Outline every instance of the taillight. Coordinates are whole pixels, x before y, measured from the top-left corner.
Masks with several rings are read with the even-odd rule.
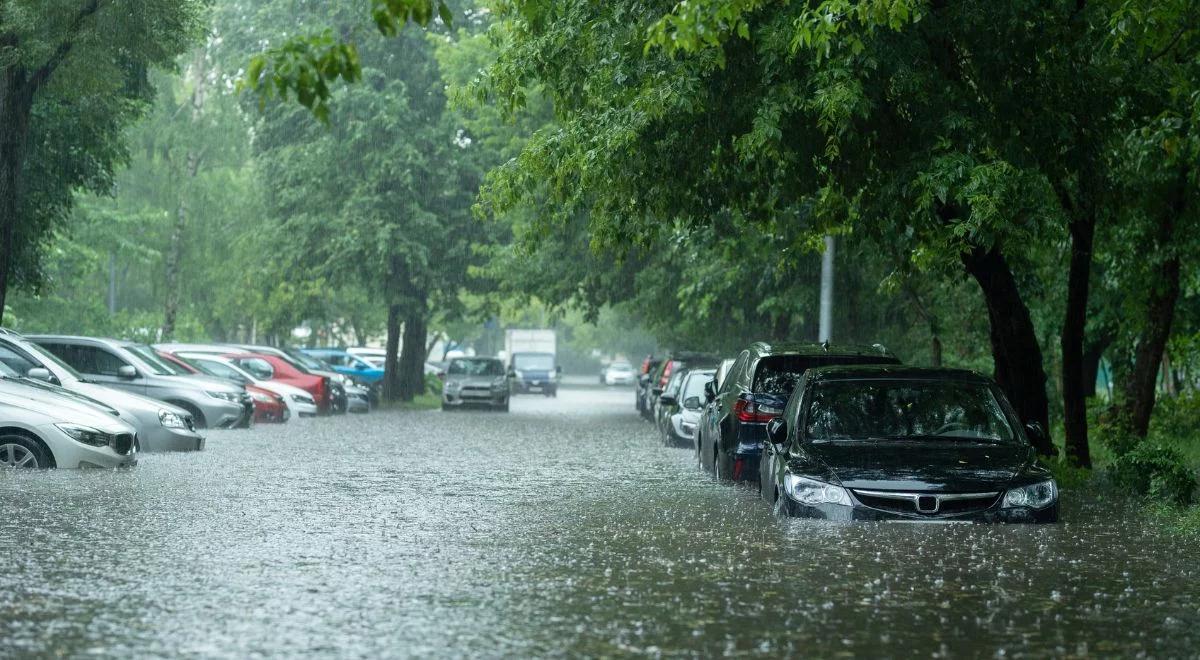
[[[675,361],[668,361],[660,378],[659,387],[665,388],[671,374]]]
[[[733,409],[733,413],[739,421],[746,423],[765,423],[782,413],[782,410],[773,406],[758,403],[752,399],[748,398],[739,398],[735,403]]]

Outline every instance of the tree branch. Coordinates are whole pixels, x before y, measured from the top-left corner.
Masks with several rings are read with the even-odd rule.
[[[86,19],[96,14],[101,8],[104,0],[87,0],[69,24],[65,39],[58,46],[45,63],[38,67],[30,78],[28,84],[29,93],[33,94],[48,81],[51,76],[71,51]]]

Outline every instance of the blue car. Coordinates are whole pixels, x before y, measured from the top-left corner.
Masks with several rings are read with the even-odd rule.
[[[330,364],[337,373],[343,374],[359,384],[370,387],[382,382],[385,371],[360,357],[349,353],[343,349],[325,348],[317,349],[302,349],[302,352]]]

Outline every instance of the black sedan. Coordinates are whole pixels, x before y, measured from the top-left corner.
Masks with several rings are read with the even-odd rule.
[[[881,366],[840,367],[812,369],[802,378],[783,413],[768,424],[768,440],[759,473],[762,493],[782,515],[841,520],[883,520],[916,522],[1056,522],[1058,517],[1058,489],[1049,471],[1038,465],[1027,434],[1045,433],[1037,424],[1022,428],[1000,389],[989,379],[966,370]]]

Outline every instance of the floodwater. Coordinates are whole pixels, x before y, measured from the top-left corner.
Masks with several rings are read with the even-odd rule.
[[[211,433],[207,451],[192,455],[146,455],[136,469],[117,472],[0,473],[0,656],[51,655],[244,657],[290,655],[354,657],[409,656],[715,655],[816,656],[1194,656],[1200,653],[1200,550],[1155,529],[1125,505],[1066,491],[1061,525],[1038,527],[842,524],[776,519],[750,488],[718,485],[694,466],[690,451],[664,448],[634,411],[631,390],[564,389],[558,398],[516,397],[511,414],[435,411],[296,421],[284,426]]]

